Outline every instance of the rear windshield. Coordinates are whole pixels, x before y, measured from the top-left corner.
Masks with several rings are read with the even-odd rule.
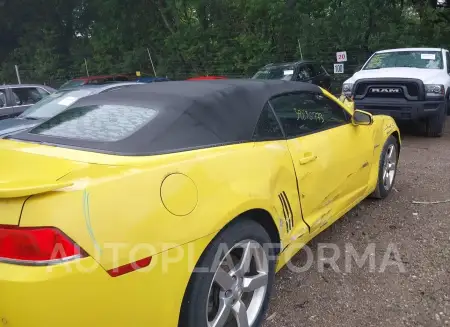
[[[145,125],[156,116],[157,112],[156,110],[146,108],[116,105],[94,105],[88,106],[72,108],[65,111],[48,120],[29,132],[33,134],[77,140],[104,142],[115,142],[128,137]]]

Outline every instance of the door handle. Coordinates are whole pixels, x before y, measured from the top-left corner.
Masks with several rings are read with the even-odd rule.
[[[299,160],[300,164],[303,165],[313,161],[317,159],[317,156],[313,155],[309,155],[304,157]]]

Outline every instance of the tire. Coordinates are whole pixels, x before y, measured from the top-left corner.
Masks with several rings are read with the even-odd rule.
[[[447,96],[447,103],[446,108],[447,112],[447,116],[450,116],[450,90]]]
[[[447,115],[447,114],[448,100],[443,110],[440,111],[439,114],[428,118],[425,122],[426,134],[427,137],[441,137],[443,133],[445,126]]]
[[[397,168],[399,153],[399,145],[395,137],[391,135],[387,140],[384,146],[380,157],[378,179],[376,188],[374,192],[371,196],[372,198],[383,199],[387,197],[391,191],[394,185],[397,172]],[[389,173],[394,175],[386,176],[387,172],[387,169],[389,169]],[[388,178],[389,182],[390,183],[386,183],[386,178]]]
[[[237,326],[259,327],[267,310],[275,274],[275,253],[272,246],[265,246],[273,243],[265,229],[254,221],[245,219],[231,225],[221,232],[211,243],[204,252],[191,277],[183,302],[180,314],[179,327],[209,327],[221,317],[220,312],[227,313],[229,321],[217,325],[222,327]],[[251,260],[249,272],[244,275],[237,268],[242,262],[241,260],[245,249],[254,248]],[[253,276],[253,282],[258,281],[255,286],[259,287],[250,295],[244,289],[245,284],[251,285],[250,281]],[[246,319],[248,324],[237,324],[238,314],[246,314],[240,319]],[[230,271],[222,265],[234,266]],[[246,296],[251,296],[250,301],[246,302]],[[257,274],[250,277],[249,273]],[[257,256],[261,260],[254,260]],[[227,261],[230,257],[234,261]]]

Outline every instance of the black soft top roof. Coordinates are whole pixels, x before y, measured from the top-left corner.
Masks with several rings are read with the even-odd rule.
[[[68,137],[64,138],[37,134],[32,130],[15,135],[14,139],[50,144],[99,152],[123,155],[148,155],[175,152],[186,150],[251,141],[258,120],[264,106],[270,98],[279,94],[299,91],[322,92],[318,86],[306,83],[272,80],[244,80],[235,80],[175,81],[171,82],[146,84],[111,91],[106,93],[89,96],[80,100],[68,109],[96,105],[116,105],[154,109],[158,112],[154,118],[141,128],[126,138],[115,142],[104,142],[90,141]]]

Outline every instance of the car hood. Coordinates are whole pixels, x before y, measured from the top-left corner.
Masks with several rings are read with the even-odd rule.
[[[33,127],[39,124],[43,120],[30,120],[24,119],[12,118],[10,119],[0,120],[0,138],[4,137],[8,135],[28,129]]]
[[[356,73],[349,79],[344,83],[355,83],[357,80],[369,78],[411,78],[418,79],[422,80],[425,84],[437,83],[440,76],[442,75],[443,71],[438,69],[429,69],[409,68],[405,68],[402,67],[398,68],[388,68],[368,70],[362,70]]]

